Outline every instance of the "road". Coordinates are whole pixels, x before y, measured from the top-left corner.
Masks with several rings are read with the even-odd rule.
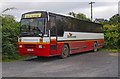
[[[3,62],[2,65],[2,76],[5,77],[118,77],[118,57],[117,53],[113,53],[99,52],[94,53],[92,52],[89,52],[85,53],[73,55],[68,58],[64,59],[60,59],[56,57],[44,58],[34,58],[21,61],[7,62]]]

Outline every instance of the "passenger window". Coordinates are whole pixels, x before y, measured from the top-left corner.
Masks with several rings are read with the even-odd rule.
[[[55,21],[55,17],[52,17],[51,15],[50,20],[50,24],[51,36],[56,36],[56,28]]]

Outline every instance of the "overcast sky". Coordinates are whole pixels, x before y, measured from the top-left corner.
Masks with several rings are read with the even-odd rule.
[[[31,0],[22,0],[18,1],[14,0],[5,0],[7,1],[2,1],[2,3],[0,3],[1,7],[0,5],[0,12],[5,9],[9,7],[13,7],[18,8],[13,10],[7,11],[3,14],[9,14],[14,15],[17,20],[19,21],[21,16],[21,14],[25,13],[26,12],[39,10],[39,11],[43,10],[41,11],[48,11],[56,13],[65,14],[69,14],[67,13],[72,11],[76,13],[83,13],[88,17],[90,18],[90,5],[87,4],[91,1],[92,0],[79,0],[74,0],[74,3],[73,0],[68,0],[70,1],[66,0],[35,0],[35,3],[34,0],[30,1]],[[104,0],[104,2],[100,0],[93,0],[92,1],[96,2],[95,3],[94,5],[93,3],[93,16],[94,20],[96,18],[103,18],[108,19],[115,14],[119,13],[118,12],[118,1],[120,0]]]

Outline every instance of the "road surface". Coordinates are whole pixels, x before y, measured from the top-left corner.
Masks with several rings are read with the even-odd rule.
[[[95,53],[91,52],[87,52],[87,53],[78,54],[70,56],[69,58],[63,59],[59,59],[58,57],[42,58],[34,58],[21,61],[7,62],[3,62],[2,65],[2,76],[5,77],[118,77],[118,54],[116,53],[97,52]]]

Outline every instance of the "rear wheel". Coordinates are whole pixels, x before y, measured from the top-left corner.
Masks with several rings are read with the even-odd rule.
[[[60,55],[61,58],[66,58],[70,55],[69,52],[69,48],[67,44],[64,44],[62,47],[61,57]]]
[[[37,56],[38,59],[42,57],[38,56]]]
[[[96,52],[97,52],[98,48],[97,47],[97,43],[95,42],[93,46],[93,51]]]

